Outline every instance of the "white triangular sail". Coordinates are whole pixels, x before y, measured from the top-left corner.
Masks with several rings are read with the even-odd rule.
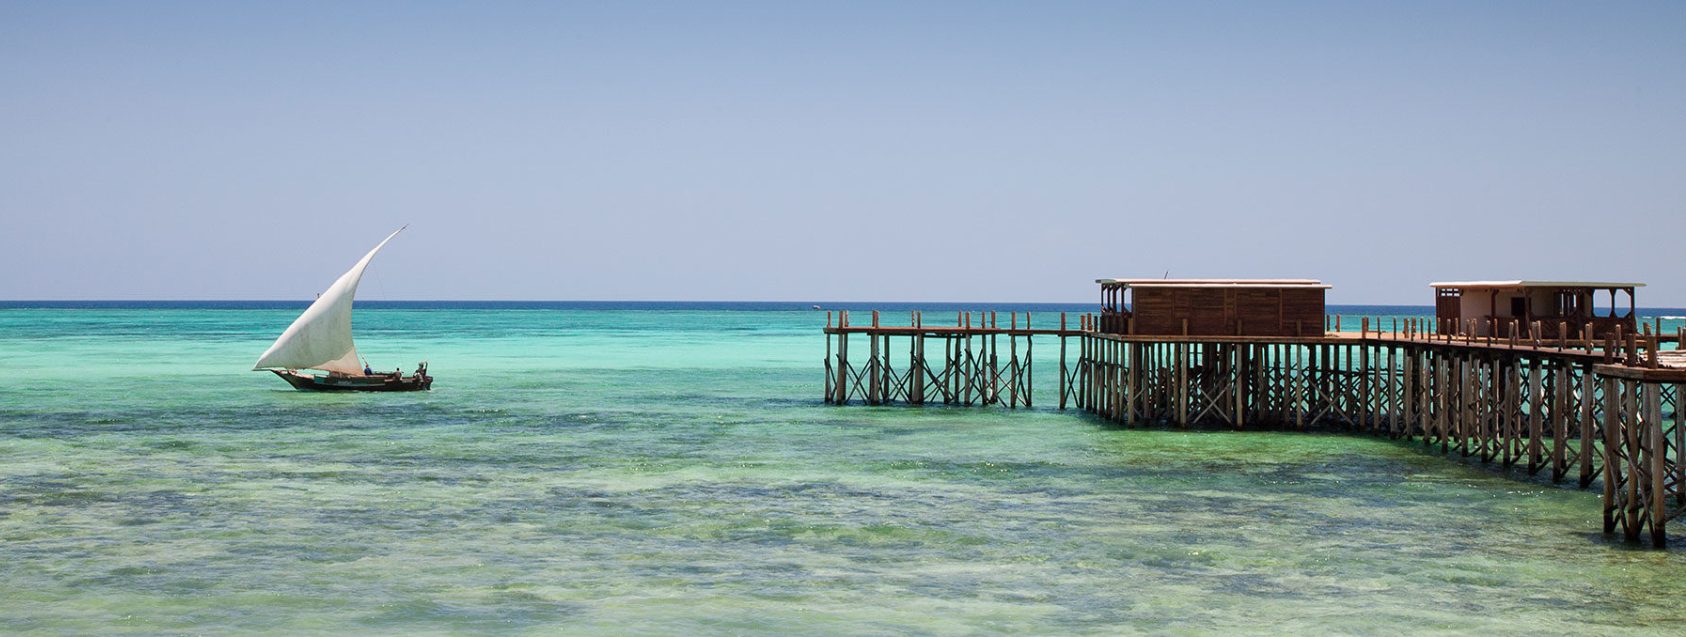
[[[353,340],[351,319],[354,295],[366,268],[382,247],[400,232],[400,228],[378,244],[316,299],[283,333],[259,359],[253,369],[311,369],[360,375],[363,369]]]

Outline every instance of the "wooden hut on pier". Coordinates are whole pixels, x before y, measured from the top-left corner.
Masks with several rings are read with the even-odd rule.
[[[1101,333],[1152,336],[1322,336],[1324,331],[1325,293],[1331,286],[1309,279],[1098,279],[1102,293]]]
[[[1632,334],[1636,327],[1634,290],[1644,283],[1541,281],[1496,281],[1437,282],[1430,285],[1436,290],[1436,314],[1440,331],[1460,335],[1551,339],[1560,338],[1602,338],[1619,330]],[[1607,294],[1601,311],[1595,311],[1595,300]]]

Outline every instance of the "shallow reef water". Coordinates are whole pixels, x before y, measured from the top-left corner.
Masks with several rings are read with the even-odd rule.
[[[359,305],[358,344],[377,369],[410,368],[426,357],[438,380],[430,393],[342,395],[301,393],[249,365],[299,310],[289,305],[6,306],[0,312],[0,616],[13,634],[302,633],[829,634],[1680,634],[1686,630],[1686,551],[1635,548],[1601,534],[1598,495],[1398,441],[1337,434],[1121,429],[1053,406],[1057,342],[1038,342],[1036,409],[828,406],[821,403],[824,313],[773,306],[416,305]]]

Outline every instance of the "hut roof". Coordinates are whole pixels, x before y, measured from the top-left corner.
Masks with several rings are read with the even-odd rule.
[[[1558,281],[1511,280],[1501,281],[1434,282],[1429,285],[1434,288],[1486,289],[1505,288],[1630,288],[1643,287],[1645,283],[1627,282]]]
[[[1202,288],[1309,288],[1328,289],[1333,287],[1313,279],[1128,279],[1116,278],[1114,279],[1096,279],[1099,284],[1141,288],[1154,287]]]

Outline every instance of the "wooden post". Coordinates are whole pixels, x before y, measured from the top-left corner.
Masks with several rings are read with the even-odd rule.
[[[1231,392],[1233,400],[1233,424],[1236,429],[1241,429],[1245,427],[1245,399],[1244,390],[1247,384],[1248,354],[1249,344],[1239,343],[1232,348],[1235,361],[1233,369],[1233,383]]]
[[[1624,326],[1620,324],[1616,324],[1614,331],[1614,338],[1616,349],[1625,349],[1625,333]],[[1612,352],[1606,352],[1606,358],[1611,358]]]
[[[1638,491],[1640,482],[1644,479],[1640,457],[1640,399],[1638,395],[1640,383],[1630,380],[1624,380],[1620,382],[1624,386],[1621,412],[1627,416],[1623,419],[1619,444],[1624,446],[1625,464],[1617,470],[1626,478],[1617,480],[1621,485],[1619,498],[1625,539],[1629,541],[1639,541],[1640,503]]]
[[[1111,342],[1100,338],[1096,338],[1093,353],[1096,365],[1096,370],[1094,374],[1092,384],[1095,396],[1093,413],[1102,418],[1106,417],[1110,398],[1107,389],[1111,371],[1110,358]]]
[[[1647,343],[1647,349],[1645,357],[1645,366],[1652,369],[1659,367],[1658,352],[1660,348],[1660,331],[1652,331],[1651,325],[1645,325],[1645,335]]]
[[[1674,387],[1673,432],[1674,436],[1673,445],[1677,453],[1674,464],[1674,484],[1677,485],[1675,503],[1677,507],[1686,506],[1686,456],[1686,438],[1686,396],[1680,392],[1686,391],[1686,384],[1675,383]]]
[[[1472,441],[1479,445],[1478,450],[1484,451],[1486,445],[1483,436],[1485,423],[1481,419],[1483,410],[1492,406],[1494,402],[1491,396],[1487,396],[1488,400],[1482,400],[1486,388],[1482,381],[1481,374],[1484,370],[1484,358],[1476,354],[1466,354],[1464,363],[1459,367],[1462,373],[1460,377],[1461,388],[1458,407],[1454,412],[1458,419],[1455,426],[1464,456],[1469,456],[1472,452],[1468,444]],[[1482,461],[1488,461],[1492,459],[1482,452]]]
[[[1188,396],[1188,364],[1189,346],[1185,343],[1177,343],[1175,347],[1176,380],[1174,392],[1176,404],[1175,406],[1176,422],[1179,427],[1186,427],[1188,423],[1187,418]]]
[[[1437,357],[1436,372],[1438,376],[1435,386],[1435,427],[1436,435],[1434,440],[1440,444],[1442,453],[1448,452],[1450,435],[1456,403],[1454,399],[1461,387],[1461,379],[1458,375],[1461,360],[1450,352],[1442,352]]]
[[[1625,455],[1628,461],[1626,486],[1624,494],[1626,517],[1626,539],[1630,541],[1638,541],[1643,503],[1639,491],[1641,484],[1646,478],[1642,457],[1641,445],[1644,434],[1642,430],[1643,410],[1640,393],[1643,383],[1627,379],[1624,403],[1624,413],[1629,414],[1624,424],[1624,441],[1627,446]]]
[[[1666,441],[1663,435],[1664,424],[1661,408],[1661,384],[1657,383],[1636,384],[1641,388],[1643,417],[1639,424],[1644,428],[1641,433],[1645,438],[1644,449],[1645,473],[1644,477],[1648,482],[1648,499],[1644,503],[1652,535],[1653,546],[1660,549],[1666,546],[1666,525],[1668,520],[1667,501],[1667,458]]]
[[[1419,373],[1417,349],[1413,346],[1406,346],[1403,352],[1403,377],[1401,385],[1400,409],[1402,422],[1399,428],[1408,442],[1412,439],[1413,430],[1421,413],[1417,410],[1416,391]]]
[[[1033,334],[1025,334],[1025,361],[1022,365],[1023,373],[1022,382],[1025,387],[1025,406],[1031,406],[1030,399],[1035,398],[1035,389],[1037,385],[1035,381],[1035,362],[1037,358],[1034,351],[1037,340]],[[1025,333],[1030,329],[1030,312],[1025,312]]]
[[[1410,347],[1395,345],[1389,347],[1387,364],[1388,374],[1388,402],[1385,412],[1389,420],[1387,428],[1392,438],[1397,438],[1409,430],[1410,396],[1409,390],[1410,376]]]
[[[1019,360],[1017,354],[1017,335],[1009,333],[1009,345],[1010,345],[1008,390],[1009,408],[1014,410],[1018,406],[1019,370]],[[1017,327],[1017,317],[1015,312],[1010,315],[1010,327],[1016,331]]]
[[[1302,361],[1302,346],[1297,345],[1289,350],[1289,369],[1286,377],[1291,384],[1290,399],[1290,408],[1293,412],[1296,429],[1304,431],[1305,425],[1305,410],[1302,406],[1302,402],[1304,377]]]
[[[1128,343],[1125,347],[1124,401],[1123,405],[1125,426],[1130,426],[1134,425],[1136,377],[1140,370],[1140,343]]]
[[[1090,359],[1089,355],[1092,338],[1085,331],[1079,338],[1080,351],[1079,355],[1077,376],[1073,387],[1074,397],[1078,409],[1087,410],[1089,406],[1086,399],[1087,381],[1090,365]],[[1080,316],[1080,324],[1084,318]]]
[[[1605,377],[1604,384],[1606,405],[1604,411],[1603,513],[1603,529],[1606,534],[1613,532],[1617,525],[1617,502],[1618,476],[1621,469],[1621,397],[1621,385],[1615,377]]]
[[[923,405],[925,396],[926,362],[924,356],[925,337],[923,333],[915,333],[909,337],[909,372],[910,376],[909,403],[917,405]],[[917,313],[911,318],[916,326],[919,322]]]
[[[1440,442],[1442,454],[1448,450],[1447,432],[1449,427],[1451,400],[1451,382],[1454,378],[1453,369],[1456,365],[1456,360],[1448,355],[1435,353],[1431,366],[1434,379],[1432,396],[1434,441]],[[1426,434],[1424,438],[1425,443],[1432,442]]]
[[[1582,365],[1581,384],[1582,389],[1580,407],[1580,415],[1578,419],[1580,447],[1578,459],[1580,470],[1579,486],[1586,489],[1594,479],[1593,459],[1594,433],[1597,427],[1595,413],[1597,384],[1594,371],[1590,364]]]
[[[1570,389],[1569,385],[1570,377],[1567,364],[1560,360],[1551,367],[1553,375],[1551,405],[1551,418],[1553,443],[1552,456],[1552,482],[1560,482],[1565,479],[1568,467],[1569,421],[1570,416],[1568,409]]]
[[[986,346],[988,351],[987,363],[989,386],[989,399],[986,403],[994,402],[998,403],[1000,399],[998,352],[998,333],[989,333]],[[991,311],[989,317],[991,329],[998,329],[995,312]]]
[[[1537,474],[1544,465],[1544,451],[1542,438],[1544,434],[1543,421],[1546,412],[1544,403],[1542,374],[1540,368],[1542,359],[1536,359],[1529,365],[1528,379],[1529,414],[1528,431],[1528,473]]]
[[[849,368],[847,361],[847,348],[849,337],[847,332],[839,332],[838,341],[835,390],[834,404],[844,405],[847,401],[850,381],[851,383]],[[846,324],[846,310],[840,317],[840,324]]]
[[[881,390],[882,392],[879,341],[877,332],[868,333],[869,343],[869,362],[867,367],[869,383],[868,387],[867,404],[872,405],[881,404]],[[873,313],[873,326],[877,328],[878,318],[876,309]]]
[[[1369,346],[1360,344],[1358,371],[1360,376],[1359,403],[1356,407],[1357,427],[1359,431],[1370,431],[1374,425],[1374,421],[1370,414],[1372,395],[1371,371],[1369,361]],[[1364,327],[1367,332],[1367,319]]]
[[[1127,350],[1126,345],[1122,340],[1112,342],[1112,362],[1114,366],[1109,378],[1111,398],[1111,420],[1121,422],[1125,420],[1123,412],[1127,399],[1124,389],[1126,382],[1125,378],[1127,374],[1126,358]]]
[[[1060,313],[1060,326],[1061,334],[1059,338],[1060,346],[1060,358],[1058,386],[1059,394],[1059,409],[1064,410],[1067,406],[1067,338],[1064,333],[1067,328],[1067,315],[1064,311]]]

